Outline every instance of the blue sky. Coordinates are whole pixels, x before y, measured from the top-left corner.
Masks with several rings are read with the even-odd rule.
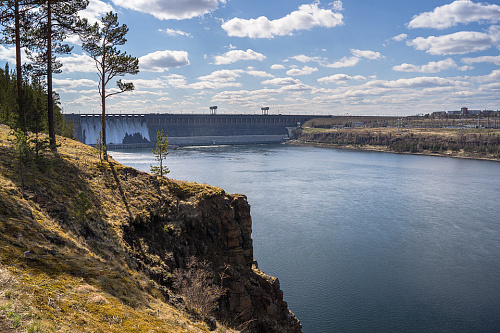
[[[129,26],[128,41],[122,49],[139,58],[140,73],[134,76],[125,76],[122,80],[135,83],[136,91],[113,96],[107,100],[108,113],[209,113],[209,106],[217,105],[219,114],[260,114],[260,107],[269,106],[271,114],[380,115],[412,115],[444,110],[458,110],[464,106],[474,109],[500,109],[500,1],[382,0],[306,1],[296,0],[90,0],[90,5],[81,15],[95,21],[107,11],[117,11],[119,21]],[[59,58],[64,64],[63,73],[54,76],[54,88],[60,95],[65,113],[100,113],[100,101],[97,88],[97,76],[93,62],[78,46],[78,40],[70,39],[76,45],[72,54]],[[0,49],[0,63],[14,63],[14,49],[4,44]]]

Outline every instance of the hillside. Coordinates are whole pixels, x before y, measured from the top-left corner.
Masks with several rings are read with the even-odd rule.
[[[385,127],[355,128],[345,127],[343,128],[306,128],[296,131],[294,139],[290,144],[302,144],[326,147],[404,153],[480,159],[500,160],[500,129],[478,128],[407,128]]]
[[[287,308],[277,279],[264,274],[253,259],[250,208],[244,195],[231,195],[218,188],[207,185],[160,178],[122,165],[112,160],[101,163],[95,149],[74,141],[60,137],[57,153],[46,151],[39,158],[21,166],[9,138],[10,129],[0,124],[0,332],[205,332],[212,330],[219,332],[301,332],[300,323]]]

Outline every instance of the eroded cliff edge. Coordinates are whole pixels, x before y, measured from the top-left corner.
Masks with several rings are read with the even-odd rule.
[[[244,195],[231,195],[218,188],[207,185],[159,178],[116,163],[99,162],[94,149],[74,141],[60,138],[61,145],[56,152],[43,152],[42,157],[25,164],[21,175],[15,151],[8,139],[10,130],[0,125],[0,304],[5,311],[0,312],[0,328],[11,325],[8,313],[20,313],[17,329],[28,329],[40,321],[46,331],[91,331],[126,332],[131,331],[184,332],[203,332],[214,328],[206,324],[206,316],[189,306],[175,285],[176,276],[182,275],[193,260],[203,263],[210,284],[222,287],[223,292],[212,315],[216,318],[218,332],[301,332],[301,324],[288,309],[277,279],[266,275],[258,269],[253,259],[251,209]]]

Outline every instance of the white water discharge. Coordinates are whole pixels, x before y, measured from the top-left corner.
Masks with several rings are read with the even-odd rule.
[[[143,139],[150,141],[149,131],[146,123],[140,119],[128,117],[108,117],[106,120],[106,138],[107,144],[122,144],[126,135],[132,135],[139,133]],[[101,121],[101,117],[88,117],[81,122],[82,132],[85,144],[95,144],[99,139],[99,133],[102,129]]]

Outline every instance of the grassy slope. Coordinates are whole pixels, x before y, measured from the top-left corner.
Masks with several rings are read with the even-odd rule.
[[[194,195],[222,191],[217,188],[202,185],[170,180],[161,180],[113,162],[100,164],[94,149],[69,139],[59,138],[61,145],[55,154],[46,152],[38,166],[33,165],[25,175],[25,189],[21,187],[21,178],[10,144],[7,140],[10,131],[6,126],[0,125],[0,332],[206,332],[209,328],[203,323],[192,321],[188,315],[165,301],[164,295],[151,280],[141,273],[130,268],[128,255],[123,249],[122,226],[130,217],[146,213],[140,210],[146,199],[161,202],[162,196],[175,196],[170,193],[160,193],[159,188],[168,188]],[[92,227],[87,229],[77,213],[78,197],[83,191],[93,206],[86,214],[86,223]],[[219,332],[230,332],[221,326]],[[135,177],[127,178],[130,173],[135,173]]]

